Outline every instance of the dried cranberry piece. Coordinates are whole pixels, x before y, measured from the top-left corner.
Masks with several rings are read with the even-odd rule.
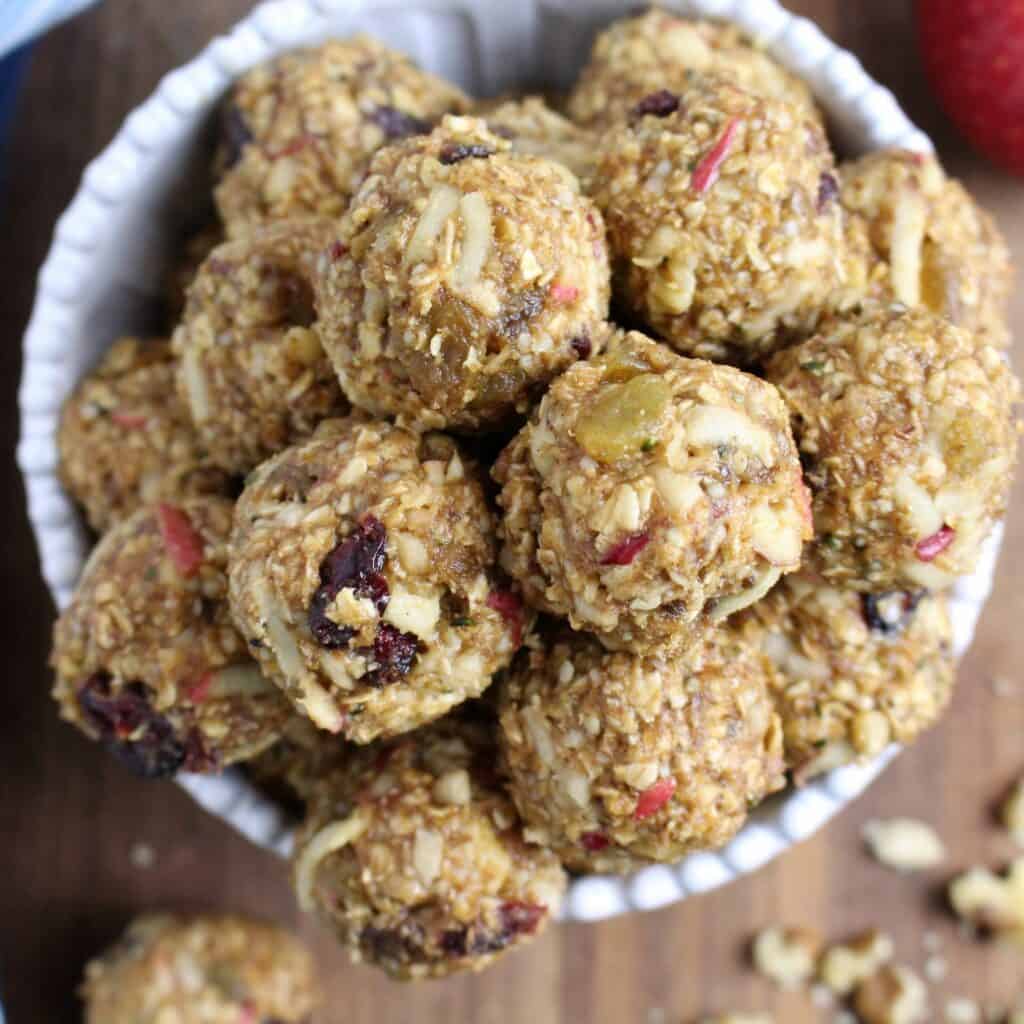
[[[918,542],[915,547],[916,556],[920,561],[929,562],[933,560],[951,545],[955,539],[956,533],[955,529],[947,525],[943,525],[938,531]]]
[[[634,820],[639,821],[646,819],[662,808],[671,798],[675,791],[677,784],[675,778],[667,777],[659,780],[640,793],[634,813]]]
[[[444,930],[439,941],[439,946],[446,955],[452,957],[462,957],[466,955],[467,949],[467,928]]]
[[[861,594],[862,613],[869,628],[885,635],[897,635],[908,626],[919,603],[924,595],[923,591],[913,592],[891,591],[877,594],[867,593]]]
[[[680,97],[665,88],[648,95],[639,101],[632,109],[632,116],[638,118],[647,115],[651,115],[659,117],[666,117],[680,108]]]
[[[225,170],[235,166],[241,158],[244,148],[253,141],[253,135],[241,111],[235,105],[229,105],[224,108],[221,120],[221,136],[223,144]]]
[[[445,165],[452,165],[468,158],[488,158],[495,152],[487,146],[482,144],[468,144],[449,142],[443,145],[439,154],[439,161]]]
[[[381,573],[386,561],[386,527],[374,516],[367,516],[360,522],[355,531],[328,553],[320,567],[321,585],[314,594],[308,613],[309,627],[318,644],[329,649],[343,648],[348,645],[355,632],[349,627],[340,625],[326,616],[326,609],[342,589],[351,588],[357,596],[370,599],[379,613],[383,612],[389,601],[388,583]]]
[[[112,694],[110,677],[105,673],[96,673],[85,681],[78,691],[79,704],[87,719],[99,733],[101,742],[133,772],[145,778],[158,778],[173,775],[186,761],[186,749],[177,738],[169,719],[153,710],[146,688],[140,683],[129,683],[116,695]]]
[[[402,632],[390,624],[382,623],[378,627],[371,651],[371,656],[375,666],[363,677],[363,681],[372,686],[383,686],[398,681],[408,674],[415,662],[419,647],[419,640],[414,634]]]
[[[822,213],[839,195],[839,191],[838,184],[835,177],[831,174],[826,172],[821,175],[816,204],[817,212]]]
[[[500,917],[504,931],[511,936],[534,933],[547,910],[546,906],[518,901],[507,901],[500,907]]]
[[[430,131],[430,126],[427,121],[389,106],[377,106],[369,115],[369,119],[380,128],[388,139],[396,139],[412,135],[425,134]]]
[[[581,844],[588,852],[598,852],[610,845],[610,840],[602,833],[598,831],[584,832],[580,837]]]
[[[573,338],[570,343],[571,347],[580,359],[588,359],[592,351],[592,345],[591,340],[588,334],[585,332]]]
[[[517,647],[521,644],[524,624],[524,616],[521,598],[515,592],[505,589],[496,589],[490,592],[486,600],[486,605],[500,614],[506,624],[511,630],[513,642]]]

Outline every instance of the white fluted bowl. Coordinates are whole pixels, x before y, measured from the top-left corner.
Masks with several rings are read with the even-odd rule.
[[[140,330],[162,291],[162,275],[188,207],[188,183],[206,158],[203,129],[218,99],[238,73],[287,49],[363,29],[413,56],[420,64],[479,95],[543,87],[567,88],[585,59],[595,30],[630,8],[619,0],[522,0],[500,5],[490,0],[274,0],[259,6],[227,35],[214,40],[197,58],[163,78],[153,95],[128,116],[113,142],[86,168],[79,191],[57,224],[53,244],[40,272],[34,308],[24,339],[24,367],[20,390],[21,434],[18,454],[45,579],[59,608],[66,605],[87,553],[87,536],[76,510],[57,480],[57,422],[62,401],[115,335]],[[652,866],[625,878],[588,876],[573,881],[563,916],[589,922],[636,909],[656,908],[711,889],[758,868],[812,834],[879,775],[896,751],[895,746],[870,764],[840,768],[797,791],[789,791],[767,802],[724,850],[692,855],[674,865]],[[663,0],[664,6],[685,15],[732,19],[811,84],[841,145],[852,154],[889,146],[931,150],[929,139],[910,122],[891,93],[871,79],[854,56],[831,43],[811,21],[788,14],[775,0]],[[199,803],[260,845],[287,852],[291,824],[282,810],[231,770],[220,777],[180,775],[178,781]],[[957,655],[965,652],[991,585],[999,537],[991,538],[978,571],[954,588],[951,605]]]

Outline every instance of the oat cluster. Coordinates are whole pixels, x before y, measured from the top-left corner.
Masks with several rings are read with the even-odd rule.
[[[60,426],[61,478],[101,537],[54,635],[55,694],[63,716],[147,777],[247,763],[251,779],[303,816],[291,865],[298,901],[326,921],[355,958],[407,979],[480,968],[538,935],[557,914],[567,871],[621,871],[723,846],[767,795],[828,768],[916,738],[947,706],[955,677],[944,591],[976,563],[980,546],[1002,514],[1016,456],[1016,383],[1003,359],[1009,259],[993,224],[931,158],[887,152],[838,168],[809,87],[732,27],[654,12],[616,22],[601,35],[562,112],[535,96],[476,101],[366,36],[291,52],[243,74],[224,99],[213,166],[215,219],[190,236],[168,276],[168,341],[119,340],[68,401]],[[811,937],[786,932],[763,937],[756,956],[790,984],[816,965]],[[911,980],[894,967],[858,999],[915,998]],[[829,971],[859,985],[857,951],[823,955]],[[999,886],[975,880],[964,899],[976,906]],[[900,833],[878,833],[880,846],[900,858]],[[1016,796],[1005,816],[1019,828]]]

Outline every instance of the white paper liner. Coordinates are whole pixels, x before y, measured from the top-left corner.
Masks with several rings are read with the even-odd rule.
[[[292,47],[363,30],[412,55],[419,63],[477,95],[570,84],[588,52],[594,33],[610,20],[635,9],[635,5],[607,0],[524,0],[501,4],[486,0],[273,0],[259,6],[227,35],[214,40],[197,58],[163,78],[153,95],[128,116],[113,142],[86,168],[78,193],[57,223],[53,244],[41,269],[34,307],[24,338],[24,367],[20,390],[21,436],[17,456],[25,480],[29,515],[39,549],[43,576],[59,608],[65,607],[87,552],[87,536],[76,510],[56,479],[56,425],[62,401],[114,336],[143,328],[162,291],[162,278],[180,225],[189,217],[189,189],[207,155],[202,144],[207,118],[234,75]],[[898,750],[894,747],[869,764],[845,767],[767,802],[724,850],[691,855],[677,864],[650,867],[625,878],[591,876],[572,881],[563,918],[592,922],[632,910],[657,908],[726,883],[760,867],[814,832],[873,781]],[[730,19],[764,44],[779,60],[806,78],[829,117],[833,138],[850,154],[890,146],[931,151],[931,141],[904,114],[892,93],[871,79],[853,55],[837,47],[809,20],[791,15],[775,0],[663,0],[662,6],[689,15]],[[290,846],[290,823],[283,811],[232,770],[219,777],[180,775],[178,781],[200,804],[258,844],[285,854]],[[965,652],[991,585],[1002,530],[990,539],[978,571],[954,588],[952,605],[957,655]]]

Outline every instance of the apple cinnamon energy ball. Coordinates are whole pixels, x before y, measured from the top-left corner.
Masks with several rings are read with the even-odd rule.
[[[697,77],[681,92],[657,91],[639,101],[628,119],[602,136],[602,152],[592,192],[606,219],[618,294],[625,305],[682,353],[745,364],[814,328],[831,293],[842,283],[843,218],[832,156],[821,128],[791,105],[753,95],[722,79]]]
[[[521,584],[528,601],[540,609],[568,617],[574,628],[596,632],[607,646],[642,652],[666,645],[680,649],[695,640],[710,621],[717,621],[764,594],[783,574],[799,567],[803,539],[810,537],[808,501],[785,407],[774,387],[737,369],[681,357],[635,332],[614,338],[606,355],[576,365],[555,381],[531,419],[502,454],[492,471],[500,486],[502,567]]]
[[[885,268],[885,290],[888,300],[926,309],[950,319],[954,324],[986,333],[992,342],[1004,347],[1008,342],[1007,308],[1013,277],[1010,253],[992,218],[978,205],[958,181],[948,178],[933,155],[902,150],[888,150],[874,153],[840,167],[842,203],[847,210],[865,222],[873,251]]]
[[[556,913],[565,890],[565,873],[552,851],[525,842],[513,804],[499,786],[494,772],[496,753],[489,730],[452,717],[409,736],[359,749],[344,766],[326,777],[316,791],[293,853],[293,880],[301,909],[313,910],[334,929],[355,960],[378,966],[394,977],[409,979],[446,976],[458,970],[480,970],[501,954],[539,935]]]
[[[1013,412],[1020,386],[996,349],[984,339],[924,310],[908,311],[898,306],[851,320],[833,322],[819,335],[771,359],[766,376],[779,387],[792,413],[793,427],[812,494],[816,540],[808,550],[808,564],[835,585],[867,591],[947,587],[975,566],[981,544],[1005,509],[1020,431]]]
[[[489,129],[495,134],[510,141],[511,152],[547,158],[568,167],[585,186],[593,174],[598,154],[597,136],[569,120],[546,105],[542,97],[530,96],[524,98],[482,105],[477,114],[486,120]]]
[[[379,147],[402,137],[427,132],[441,114],[466,110],[469,101],[456,87],[419,69],[409,58],[362,34],[345,40],[330,40],[317,47],[287,53],[246,73],[235,84],[224,108],[217,165],[221,177],[215,191],[217,207],[230,235],[237,236],[271,220],[313,214],[339,216],[365,174],[372,155]]]
[[[515,412],[525,412],[535,392],[568,366],[593,352],[608,308],[609,276],[603,221],[590,200],[580,195],[577,180],[562,164],[516,153],[480,119],[446,117],[430,135],[412,138],[381,150],[372,162],[370,173],[335,229],[335,240],[322,258],[317,284],[317,309],[323,341],[351,403],[378,415],[399,416],[402,422],[422,428],[474,430],[496,426]]]
[[[772,694],[782,720],[786,763],[798,781],[852,760],[877,755],[891,742],[909,743],[937,721],[952,695],[955,677],[951,627],[944,596],[920,591],[893,591],[870,594],[827,586],[807,575],[790,576],[764,599],[729,622],[729,628],[765,653],[777,667]]]
[[[568,99],[568,114],[581,125],[602,130],[627,119],[634,108],[643,98],[664,89],[677,92],[686,88],[695,73],[713,74],[729,80],[751,93],[793,105],[804,116],[820,122],[821,118],[808,86],[729,24],[684,19],[655,8],[640,16],[616,21],[596,38],[589,60]]]
[[[175,397],[174,384],[176,363],[166,340],[148,340],[126,337],[114,342],[95,369],[82,380],[63,406],[58,432],[59,472],[64,487],[83,507],[90,525],[100,533],[137,510],[145,503],[191,495],[228,493],[231,483],[227,473],[213,465],[195,431],[186,406]]]
[[[283,929],[256,919],[226,914],[186,917],[167,914],[147,914],[132,921],[117,942],[100,956],[87,963],[80,994],[84,1002],[84,1024],[247,1024],[308,1024],[320,999],[313,958],[295,937]]]
[[[312,433],[316,423],[328,416],[343,414],[348,408],[315,328],[311,283],[313,266],[331,231],[328,223],[311,219],[278,222],[215,248],[201,266],[189,290],[184,316],[172,339],[180,359],[178,385],[200,435],[217,464],[242,474],[290,443]]]
[[[56,623],[51,661],[57,677],[54,692],[62,716],[92,738],[101,742],[133,770],[144,777],[168,776],[179,770],[210,772],[258,753],[275,742],[290,710],[277,688],[263,678],[231,621],[227,600],[227,547],[232,515],[231,503],[222,498],[196,497],[146,507],[109,530],[87,562],[72,601]]]
[[[360,742],[413,729],[485,690],[495,672],[509,663],[529,623],[517,595],[496,579],[494,528],[475,467],[448,438],[436,434],[420,436],[388,424],[354,419],[326,422],[312,439],[266,462],[252,474],[236,508],[230,573],[232,606],[236,620],[268,675],[317,726]]]
[[[619,873],[650,861],[673,861],[690,851],[721,847],[744,822],[749,808],[784,785],[781,728],[769,695],[770,662],[723,628],[682,655],[609,653],[590,637],[568,632],[530,645],[504,682],[500,701],[501,749],[510,777],[510,792],[528,828],[527,835],[551,846],[569,869]]]

